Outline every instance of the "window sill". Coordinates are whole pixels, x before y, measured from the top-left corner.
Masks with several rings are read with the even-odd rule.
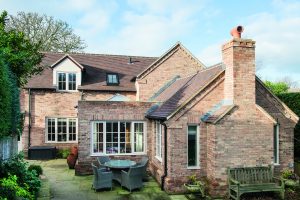
[[[280,163],[275,163],[272,165],[276,166],[280,166]]]
[[[143,152],[144,153],[135,153],[121,154],[112,154],[98,153],[94,153],[90,154],[91,157],[104,156],[140,156],[147,155],[147,154]]]
[[[56,90],[57,92],[62,93],[71,93],[80,92],[77,90]]]
[[[162,162],[162,158],[157,156],[154,157],[160,162]]]
[[[78,141],[64,141],[60,142],[56,141],[48,141],[44,143],[49,144],[71,144],[78,143]]]
[[[195,166],[191,167],[187,167],[187,169],[192,170],[201,169],[200,166]]]

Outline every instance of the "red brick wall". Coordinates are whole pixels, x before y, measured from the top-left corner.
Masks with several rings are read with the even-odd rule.
[[[95,161],[95,157],[91,156],[90,135],[91,137],[91,121],[98,120],[106,121],[107,120],[113,120],[120,121],[124,120],[129,121],[134,121],[139,120],[147,122],[147,133],[152,133],[152,128],[151,124],[145,117],[145,112],[151,107],[152,103],[138,102],[115,102],[93,101],[79,101],[78,104],[79,130],[80,135],[79,136],[78,146],[79,152],[77,165],[76,163],[75,173],[79,175],[92,173],[91,166],[91,162]],[[112,156],[124,159],[129,158],[132,160],[139,160],[142,155],[125,156],[122,155],[118,156]],[[151,144],[147,143],[147,155],[151,155]],[[147,134],[147,141],[152,141],[151,134]]]
[[[139,101],[147,101],[151,97],[162,87],[176,76],[179,75],[182,77],[184,77],[189,74],[192,74],[204,68],[190,56],[182,47],[178,47],[172,55],[163,62],[158,64],[159,66],[143,78],[137,80],[138,86]]]
[[[233,100],[235,105],[244,104],[242,105],[251,104],[255,104],[255,43],[253,40],[245,39],[239,39],[235,38],[230,41],[222,46],[222,50],[223,62],[226,68],[225,77],[224,99]]]
[[[45,143],[45,117],[73,117],[77,118],[77,111],[75,107],[78,105],[78,102],[81,98],[81,92],[59,92],[48,90],[31,90],[31,117],[32,121],[31,128],[31,146],[39,146],[48,145],[55,146],[58,148],[68,148],[74,145],[77,145],[77,143]],[[25,119],[24,130],[22,136],[23,149],[26,153],[28,146],[28,90],[23,89],[20,94],[21,108],[22,112],[26,111],[26,115]],[[84,92],[83,98],[90,100],[101,100],[105,101],[113,96],[114,96],[115,92],[91,92],[87,91],[89,92]],[[118,92],[121,94],[129,98],[130,99],[135,100],[135,92]]]
[[[290,164],[294,162],[294,128],[296,124],[293,118],[280,102],[272,95],[270,93],[259,81],[256,81],[256,103],[266,110],[280,125],[279,136],[279,158],[280,166],[276,166],[278,172],[279,171],[289,167],[289,163]]]
[[[224,83],[223,74],[213,82],[201,93],[197,96],[185,107],[167,122],[168,128],[168,175],[166,181],[166,189],[171,192],[183,192],[184,190],[183,184],[187,182],[189,176],[195,174],[199,177],[205,177],[209,173],[214,173],[212,167],[215,161],[214,152],[211,145],[214,132],[214,125],[209,130],[207,124],[202,123],[200,117],[215,105],[220,102],[223,98]],[[196,124],[200,126],[200,137],[199,141],[200,151],[200,165],[198,169],[187,169],[187,128],[188,124]]]

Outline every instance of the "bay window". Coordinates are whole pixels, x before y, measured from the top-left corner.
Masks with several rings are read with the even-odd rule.
[[[75,118],[54,118],[50,117],[52,118],[46,118],[46,142],[76,142],[77,140],[77,119]]]
[[[115,121],[109,122],[110,121],[105,121],[101,122],[94,122],[92,125],[92,154],[124,154],[145,153],[145,144],[146,136],[145,127],[146,123],[144,122]]]

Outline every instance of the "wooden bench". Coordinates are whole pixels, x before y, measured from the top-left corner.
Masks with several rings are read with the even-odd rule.
[[[281,198],[284,199],[284,194],[285,190],[284,181],[280,179],[273,176],[273,170],[271,166],[267,167],[251,167],[229,168],[228,171],[228,177],[229,193],[230,197],[236,200],[240,200],[241,195],[246,193],[263,192],[270,192],[268,191],[280,192]]]

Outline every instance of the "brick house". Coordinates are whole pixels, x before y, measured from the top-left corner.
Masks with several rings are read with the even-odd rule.
[[[179,42],[159,58],[150,57],[79,54],[46,53],[42,64],[46,66],[42,74],[32,78],[22,92],[22,108],[27,114],[24,133],[22,137],[24,151],[30,146],[51,145],[61,148],[78,145],[79,155],[74,172],[79,175],[91,173],[90,163],[98,156],[105,154],[114,158],[138,160],[146,154],[149,158],[149,170],[166,191],[180,192],[189,175],[205,176],[209,178],[215,193],[222,194],[226,191],[226,168],[237,166],[274,165],[276,171],[293,167],[293,152],[294,128],[298,120],[297,116],[282,102],[267,89],[259,78],[255,76],[255,41],[248,39],[234,38],[222,46],[222,63],[209,67],[205,66]]]

